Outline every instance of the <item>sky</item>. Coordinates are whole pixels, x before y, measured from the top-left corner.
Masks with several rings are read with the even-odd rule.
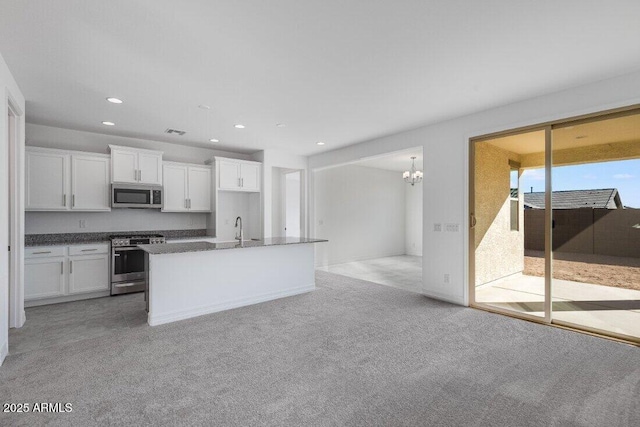
[[[553,191],[618,188],[623,206],[635,208],[640,208],[640,159],[567,166],[553,167],[552,174]],[[545,173],[544,168],[526,170],[520,178],[520,187],[522,192],[530,192],[532,186],[534,192],[541,192],[545,190]]]

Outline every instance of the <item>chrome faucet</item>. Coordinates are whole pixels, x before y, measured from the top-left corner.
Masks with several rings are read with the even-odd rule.
[[[242,220],[240,216],[239,215],[236,219],[235,223],[235,227],[238,228],[238,222],[239,224],[239,234],[236,234],[235,238],[237,241],[238,239],[240,243],[243,244],[244,240]]]

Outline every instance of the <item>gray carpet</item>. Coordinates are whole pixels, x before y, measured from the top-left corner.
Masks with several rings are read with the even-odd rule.
[[[74,412],[63,414],[0,414],[0,425],[239,425],[312,425],[548,426],[640,426],[640,348],[427,299],[421,295],[319,271],[316,292],[152,328],[132,328],[108,335],[10,355],[0,369],[0,402],[72,402]]]

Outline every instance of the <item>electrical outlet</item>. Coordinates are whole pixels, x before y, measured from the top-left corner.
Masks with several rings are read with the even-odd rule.
[[[229,225],[229,219],[225,219],[225,225]]]
[[[79,228],[86,228],[86,224],[85,220],[79,220]]]
[[[323,220],[319,220],[319,224],[320,226],[324,225],[324,221]]]
[[[445,284],[449,284],[450,282],[450,274],[446,273],[445,275],[444,273],[444,282]]]
[[[442,225],[439,223],[434,223],[434,230],[432,231],[437,232],[441,232],[442,230]]]

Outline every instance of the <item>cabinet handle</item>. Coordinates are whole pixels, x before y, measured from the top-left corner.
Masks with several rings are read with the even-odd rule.
[[[143,171],[139,170],[138,171],[138,181],[141,181],[141,172]]]
[[[69,261],[70,269],[69,273],[72,274],[73,272],[73,261],[69,260],[71,261]]]
[[[241,180],[241,187],[244,187],[244,181],[242,177]]]
[[[31,253],[33,254],[47,254],[52,252],[50,251],[40,251],[36,252]]]
[[[238,186],[241,187],[241,180],[242,179],[238,178]]]
[[[80,250],[83,252],[87,252],[96,251],[97,249],[98,248],[95,248],[91,249],[86,249]]]
[[[191,209],[191,200],[189,197],[188,202],[188,208]]]
[[[72,207],[75,207],[75,194],[73,194],[72,197]]]
[[[184,204],[185,209],[189,208],[188,207],[188,203],[186,198],[185,197]]]
[[[64,274],[64,262],[60,262],[61,267],[61,271],[60,273],[61,275]]]
[[[63,206],[66,206],[66,194],[63,194]]]

